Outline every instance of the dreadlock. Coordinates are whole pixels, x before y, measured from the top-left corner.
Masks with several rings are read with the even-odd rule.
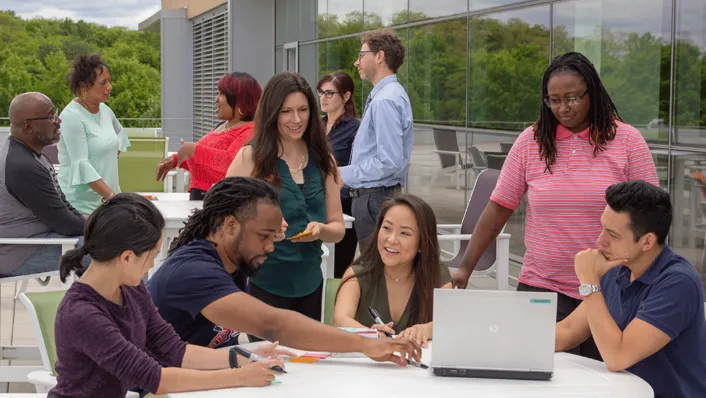
[[[184,228],[180,232],[179,237],[172,242],[169,251],[170,255],[178,248],[194,240],[205,238],[219,229],[227,216],[234,216],[241,224],[254,215],[255,206],[260,200],[279,206],[280,202],[278,193],[273,186],[262,180],[245,177],[228,177],[213,185],[204,198],[202,209],[194,211],[185,224]]]
[[[586,83],[590,100],[590,105],[588,117],[590,124],[589,142],[594,145],[594,157],[601,151],[605,150],[605,144],[615,138],[617,126],[615,120],[622,121],[622,120],[615,106],[603,85],[593,64],[582,54],[575,52],[569,52],[555,58],[544,73],[542,85],[542,98],[548,98],[548,81],[552,76],[566,72],[573,72],[581,76]],[[542,101],[539,119],[533,125],[535,141],[539,144],[539,157],[545,160],[547,170],[551,173],[551,167],[556,161],[556,129],[559,123],[549,107]]]

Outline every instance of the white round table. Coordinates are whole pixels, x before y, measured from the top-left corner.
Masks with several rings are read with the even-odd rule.
[[[352,398],[373,397],[379,398],[402,397],[406,398],[417,397],[431,398],[438,397],[470,397],[599,398],[603,397],[638,398],[653,398],[653,390],[644,380],[627,372],[608,372],[604,363],[565,353],[556,353],[555,358],[555,371],[551,381],[531,381],[440,377],[433,375],[432,371],[409,366],[403,368],[390,363],[378,363],[366,358],[328,358],[312,364],[286,362],[287,374],[277,375],[276,379],[282,383],[262,388],[241,388],[167,394],[171,398],[218,398],[223,397],[256,398],[281,398],[304,397],[309,398],[348,397]],[[423,362],[430,364],[432,352],[431,348],[423,352]]]

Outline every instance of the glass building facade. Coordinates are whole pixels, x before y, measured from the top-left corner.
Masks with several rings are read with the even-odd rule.
[[[411,99],[415,122],[415,141],[406,190],[430,202],[440,223],[460,223],[478,171],[485,167],[500,168],[507,150],[521,131],[536,120],[540,108],[542,74],[552,58],[569,51],[580,51],[592,60],[624,120],[640,129],[652,151],[661,186],[670,193],[674,208],[674,219],[669,242],[676,252],[687,258],[706,278],[705,246],[706,226],[706,192],[698,178],[706,165],[706,4],[704,0],[575,0],[571,1],[457,0],[275,0],[275,71],[296,70],[314,86],[320,76],[333,71],[346,71],[356,82],[355,102],[360,112],[372,85],[361,81],[354,65],[360,46],[360,36],[367,30],[389,26],[397,31],[408,51],[398,77]],[[520,265],[524,251],[525,202],[512,217],[505,230],[512,234],[511,258]],[[460,154],[439,153],[456,150]]]

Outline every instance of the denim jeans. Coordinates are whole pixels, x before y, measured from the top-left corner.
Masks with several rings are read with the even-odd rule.
[[[28,275],[46,272],[55,271],[59,269],[62,254],[60,245],[43,245],[34,253],[21,266],[10,273],[1,276],[15,276]],[[33,238],[78,238],[78,243],[75,247],[81,247],[83,244],[83,236],[74,237],[62,235],[54,232],[49,232],[35,236]],[[86,255],[82,261],[85,269],[90,263],[90,257]]]

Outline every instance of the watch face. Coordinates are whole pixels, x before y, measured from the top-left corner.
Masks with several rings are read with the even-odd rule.
[[[579,294],[582,296],[586,296],[591,293],[591,287],[590,285],[582,284],[579,288]]]

